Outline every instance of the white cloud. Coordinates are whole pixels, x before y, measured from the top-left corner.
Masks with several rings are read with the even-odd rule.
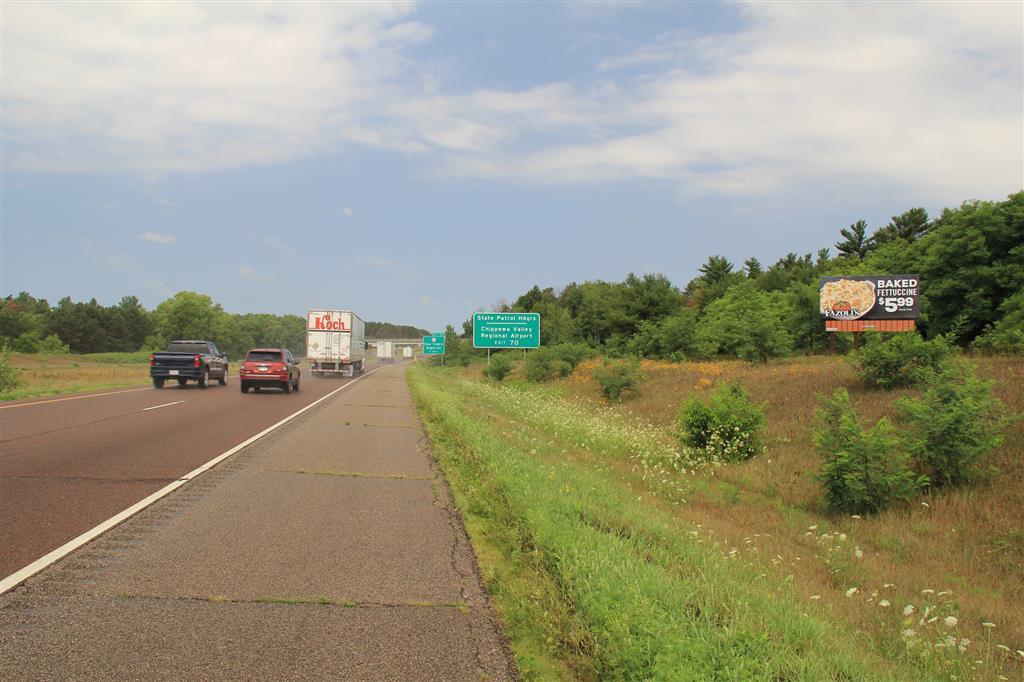
[[[4,10],[3,145],[8,169],[53,171],[136,170],[161,173],[266,164],[335,152],[353,143],[408,155],[436,176],[536,183],[595,183],[630,178],[656,178],[696,193],[763,194],[805,189],[816,182],[896,184],[926,199],[950,200],[1012,192],[1022,187],[1023,7],[1020,3],[840,3],[798,4],[754,2],[733,7],[745,22],[740,29],[717,35],[668,32],[638,50],[597,60],[589,85],[543,80],[519,91],[445,92],[443,71],[407,52],[430,38],[432,29],[409,18],[414,6],[406,3],[240,4],[187,3],[116,5],[12,4]]]
[[[372,256],[361,256],[355,259],[357,263],[366,267],[379,269],[393,275],[408,279],[415,277],[416,273],[413,269],[399,262],[383,258]]]
[[[670,34],[635,52],[599,62],[596,71],[607,79],[589,90],[561,83],[519,92],[479,92],[459,98],[447,120],[433,97],[426,107],[435,112],[430,129],[464,130],[466,120],[501,131],[494,140],[466,138],[478,144],[448,144],[448,137],[420,131],[420,140],[445,153],[439,171],[454,177],[508,179],[528,183],[590,183],[632,178],[657,178],[672,182],[691,193],[766,194],[800,189],[817,182],[869,182],[903,187],[923,198],[955,202],[970,196],[989,197],[1016,191],[1024,184],[1024,136],[1022,132],[1022,4],[883,4],[833,3],[813,5],[755,3],[745,6],[746,30],[714,36]]]
[[[344,130],[403,68],[402,48],[427,40],[431,31],[421,24],[403,19],[413,9],[410,3],[194,3],[179,2],[89,6],[70,3],[5,5],[2,32],[4,67],[4,147],[8,168],[87,172],[99,170],[198,171],[252,164],[268,164],[331,150],[344,136]]]
[[[115,254],[108,254],[105,262],[108,267],[112,267],[124,270],[131,268],[131,261],[125,257]]]
[[[239,265],[238,270],[239,275],[244,279],[251,280],[257,280],[258,278],[257,273],[251,268],[247,266],[243,265]]]
[[[354,212],[352,208],[348,207],[344,207],[343,212],[344,216],[348,217],[352,217],[354,216]]]
[[[150,232],[145,232],[139,238],[143,240],[155,243],[167,245],[175,243],[176,239],[176,235],[168,233]]]
[[[274,236],[264,238],[265,243],[273,249],[290,256],[296,256],[298,255],[294,248],[289,245],[284,243]]]
[[[437,305],[441,302],[431,297],[425,295],[420,297],[420,303],[423,305]]]

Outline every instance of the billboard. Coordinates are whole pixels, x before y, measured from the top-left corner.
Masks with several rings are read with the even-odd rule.
[[[819,310],[821,319],[843,321],[866,320],[916,320],[920,315],[920,295],[919,276],[912,274],[896,274],[892,275],[822,277],[819,284]]]

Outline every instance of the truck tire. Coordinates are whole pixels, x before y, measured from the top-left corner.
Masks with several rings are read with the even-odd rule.
[[[291,393],[292,387],[291,381],[290,379],[286,379],[284,383],[283,388],[284,393],[289,394]]]
[[[152,381],[153,381],[153,386],[158,389],[162,389],[165,381],[163,378],[160,378],[154,377]]]
[[[178,378],[176,381],[179,386],[184,387],[187,383],[187,379],[183,378]]]
[[[223,370],[222,375],[218,379],[218,383],[223,386],[228,383],[228,373],[229,371],[226,365]]]
[[[241,393],[246,394],[249,392],[249,386],[246,382],[242,381],[244,382],[240,382],[240,387]]]
[[[299,392],[300,388],[300,376],[297,376],[295,382],[294,386],[294,390],[295,392]]]
[[[198,380],[198,384],[200,388],[205,389],[207,388],[209,381],[209,369],[204,367],[202,374]]]

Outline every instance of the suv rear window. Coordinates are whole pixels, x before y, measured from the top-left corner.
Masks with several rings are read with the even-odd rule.
[[[210,351],[206,343],[170,343],[165,352],[195,353],[193,354],[205,354]]]
[[[245,360],[251,362],[281,362],[281,353],[278,351],[251,351],[246,354]]]

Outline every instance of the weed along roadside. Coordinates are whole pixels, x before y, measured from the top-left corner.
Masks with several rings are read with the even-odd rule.
[[[566,380],[526,383],[521,362],[500,380],[486,379],[479,364],[463,369],[411,367],[407,377],[436,456],[451,485],[524,679],[980,679],[1019,678],[1024,672],[1024,623],[1017,607],[1024,593],[1014,518],[1020,519],[1019,474],[1007,469],[1022,441],[1022,424],[1015,422],[985,465],[1009,474],[1006,481],[992,476],[970,489],[935,489],[875,514],[837,514],[828,511],[812,434],[818,398],[851,381],[851,369],[839,360],[818,358],[757,366],[733,362],[641,362],[642,383],[631,401],[608,405],[591,373],[603,360],[583,361]],[[685,404],[694,422],[739,410],[737,401],[747,401],[746,422],[759,438],[711,439],[712,456],[680,441],[678,415]],[[979,375],[996,378],[994,393],[1019,414],[1019,362],[1007,357],[979,360]],[[850,391],[862,415],[874,420],[891,412],[903,393],[877,395],[855,385]],[[753,410],[763,409],[763,431]]]

